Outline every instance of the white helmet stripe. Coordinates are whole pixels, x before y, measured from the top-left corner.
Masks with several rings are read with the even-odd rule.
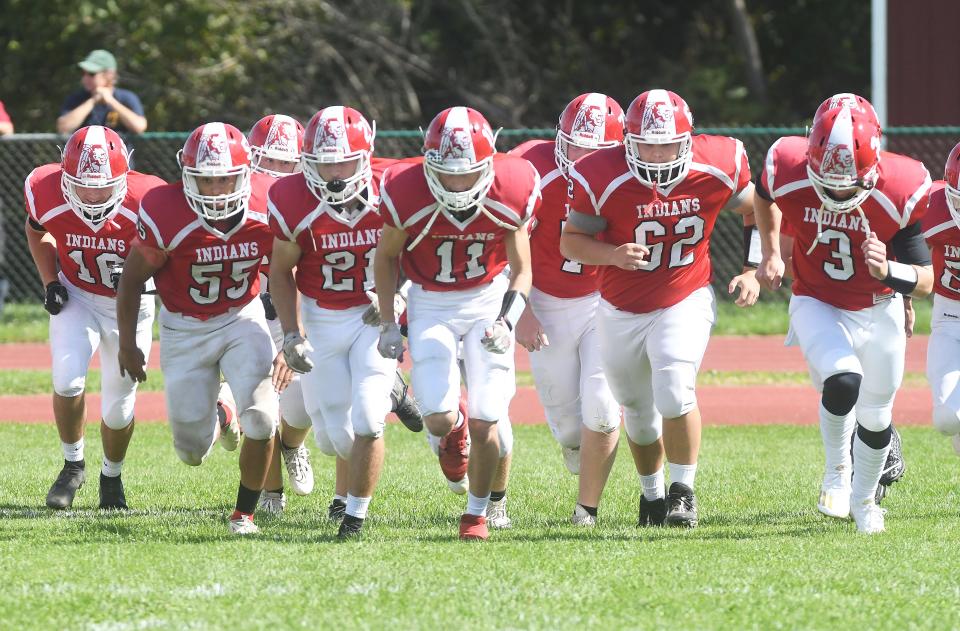
[[[850,107],[843,107],[835,120],[828,139],[823,163],[820,168],[823,174],[856,176],[857,170],[854,157],[855,153],[855,146],[853,136],[852,114]],[[834,156],[838,159],[828,159],[828,156]],[[840,149],[831,149],[835,147]]]

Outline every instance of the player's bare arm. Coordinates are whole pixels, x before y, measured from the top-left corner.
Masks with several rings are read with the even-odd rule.
[[[760,250],[759,235],[754,215],[754,184],[750,182],[732,198],[728,206],[731,211],[741,216],[743,220],[744,243],[743,264],[741,273],[733,278],[728,285],[728,294],[739,292],[734,304],[740,307],[752,306],[757,301],[760,291],[760,284],[756,276],[757,267],[760,262]]]
[[[761,245],[761,260],[757,273],[757,278],[762,286],[774,290],[779,289],[783,278],[785,266],[781,256],[779,239],[782,214],[774,202],[765,199],[760,195],[754,195],[754,215],[759,233]]]
[[[29,248],[44,287],[57,280],[58,276],[57,269],[57,246],[55,238],[45,230],[38,230],[33,223],[33,219],[28,218],[25,225],[25,231]]]
[[[385,357],[400,358],[403,352],[402,336],[396,321],[397,315],[394,311],[394,297],[397,292],[399,275],[399,258],[407,240],[406,232],[385,223],[376,248],[374,263],[374,280],[380,313],[380,339],[377,350]]]
[[[119,284],[116,301],[117,321],[119,336],[119,346],[118,359],[121,375],[127,373],[138,382],[144,382],[146,378],[144,353],[136,344],[136,331],[138,315],[144,283],[165,265],[167,255],[160,250],[140,245],[134,245],[125,261]]]
[[[297,292],[294,271],[302,255],[302,250],[296,242],[275,238],[270,259],[270,268],[269,285],[272,299],[284,333],[303,333],[297,306]]]
[[[594,230],[576,225],[578,218],[582,214],[572,211],[564,227],[560,242],[561,253],[569,259],[592,265],[613,265],[625,270],[639,270],[647,260],[649,249],[645,246],[631,242],[616,246],[598,240],[595,235],[603,228]]]

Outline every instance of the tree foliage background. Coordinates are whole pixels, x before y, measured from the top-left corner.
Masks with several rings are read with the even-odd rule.
[[[825,96],[840,91],[869,92],[869,2],[854,0],[689,0],[678,2],[622,0],[276,0],[271,2],[118,0],[60,2],[55,0],[6,0],[0,10],[0,95],[20,131],[52,131],[63,97],[80,83],[76,63],[94,48],[108,48],[119,58],[121,82],[144,100],[151,130],[187,130],[214,118],[246,128],[260,116],[277,110],[306,119],[325,104],[349,104],[363,111],[383,128],[423,127],[437,111],[452,104],[468,104],[484,112],[494,125],[552,127],[561,108],[575,95],[589,90],[609,93],[626,107],[635,95],[654,86],[672,89],[687,99],[700,125],[801,124]]]

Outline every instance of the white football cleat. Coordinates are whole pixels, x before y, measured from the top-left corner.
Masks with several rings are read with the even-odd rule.
[[[279,517],[284,511],[286,503],[286,498],[284,492],[273,492],[264,490],[261,494],[258,506],[259,510],[268,514]]]
[[[235,401],[230,388],[227,382],[222,382],[218,393],[217,410],[220,434],[219,439],[221,447],[227,451],[235,451],[239,443],[241,434],[238,419]]]
[[[569,472],[574,475],[579,475],[580,469],[580,448],[573,449],[561,447],[564,463]]]
[[[579,503],[575,505],[575,509],[571,518],[572,525],[586,527],[594,527],[596,524],[596,517],[590,515]]]
[[[860,502],[854,503],[851,509],[851,513],[856,524],[858,531],[865,534],[875,534],[885,531],[885,509],[880,508],[872,497]]]
[[[238,518],[229,520],[229,529],[231,534],[240,535],[250,535],[259,533],[259,529],[253,521],[252,517],[250,515],[242,514]]]
[[[309,450],[302,443],[299,447],[284,449],[281,444],[281,451],[288,475],[291,486],[294,491],[297,495],[305,496],[311,493],[314,487],[314,476],[311,464],[309,458]]]
[[[952,438],[952,443],[955,453],[960,457],[960,434],[955,434]]]
[[[507,499],[505,495],[501,500],[495,502],[491,501],[487,504],[486,515],[487,525],[493,528],[500,529],[508,529],[512,527],[512,521],[507,513]]]
[[[446,480],[449,490],[455,494],[460,495],[467,493],[469,481],[467,475],[463,479],[458,482],[454,482],[449,480]]]
[[[817,507],[820,512],[828,516],[841,519],[847,519],[850,515],[850,502],[851,488],[849,477],[843,472],[831,472],[824,475],[822,486]]]

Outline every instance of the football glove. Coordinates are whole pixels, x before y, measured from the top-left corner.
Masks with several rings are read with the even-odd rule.
[[[303,374],[311,371],[314,366],[313,362],[307,355],[314,350],[309,341],[304,338],[297,332],[291,332],[284,335],[283,347],[282,351],[288,367],[297,373]]]
[[[52,315],[58,315],[68,300],[68,293],[66,288],[58,281],[53,281],[45,287],[44,308]]]
[[[402,361],[403,351],[403,339],[398,325],[394,322],[380,324],[380,334],[377,348],[382,357],[393,359],[398,359]]]
[[[264,292],[260,294],[260,298],[263,304],[266,319],[271,321],[277,319],[277,313],[272,301],[271,296],[269,292]]]
[[[509,350],[512,344],[511,330],[507,324],[503,319],[497,319],[491,326],[487,328],[481,341],[482,346],[489,352],[497,354],[504,354]]]

